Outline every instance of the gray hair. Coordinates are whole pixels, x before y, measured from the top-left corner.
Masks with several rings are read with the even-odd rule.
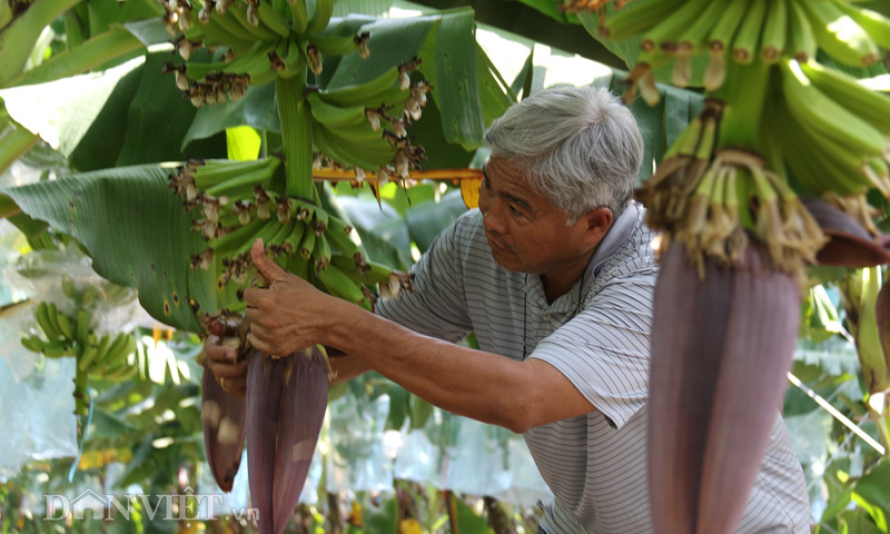
[[[503,116],[493,122],[484,137],[484,143],[493,156],[510,160],[525,170],[525,178],[533,190],[544,196],[557,208],[567,213],[567,224],[574,224],[581,215],[600,206],[609,207],[615,219],[620,215],[633,193],[644,150],[642,137],[632,113],[607,89],[558,87],[542,91],[510,107]]]

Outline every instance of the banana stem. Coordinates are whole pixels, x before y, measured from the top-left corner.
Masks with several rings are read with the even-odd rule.
[[[312,169],[313,164],[311,118],[307,102],[301,98],[306,86],[306,67],[302,66],[302,72],[290,78],[277,77],[276,82],[276,95],[278,106],[285,160],[286,192],[289,197],[312,199],[314,192]]]
[[[12,130],[1,136],[0,141],[0,173],[3,173],[11,164],[37,144],[40,138],[21,126],[12,126]]]
[[[749,65],[732,64],[728,69],[726,82],[712,96],[726,102],[720,126],[719,141],[719,148],[730,147],[761,153],[760,118],[762,117],[770,82],[771,66],[758,59]]]
[[[125,55],[144,46],[134,35],[124,28],[114,28],[85,41],[80,45],[70,50],[54,56],[35,68],[25,72],[9,82],[8,86],[12,86],[36,84],[67,77],[82,73]]]

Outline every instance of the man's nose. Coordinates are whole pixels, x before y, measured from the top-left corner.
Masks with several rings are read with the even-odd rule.
[[[482,208],[483,218],[483,225],[486,231],[494,234],[498,236],[502,236],[506,233],[506,229],[501,207],[497,201],[491,199],[484,208],[480,202],[480,208]]]

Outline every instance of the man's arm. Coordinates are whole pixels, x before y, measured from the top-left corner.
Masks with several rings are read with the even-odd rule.
[[[343,301],[318,293],[318,297],[330,299],[328,311],[331,322],[327,328],[321,329],[324,344],[350,355],[331,360],[336,363],[349,361],[342,371],[373,369],[433,404],[456,414],[505,427],[517,433],[523,433],[536,426],[588,413],[594,408],[564,375],[546,362],[534,359],[520,362],[495,354],[467,348],[419,334]]]

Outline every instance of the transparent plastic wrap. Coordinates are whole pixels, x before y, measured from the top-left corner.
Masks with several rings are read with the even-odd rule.
[[[451,477],[446,488],[462,493],[493,496],[507,490],[512,483],[511,456],[509,446],[510,432],[500,427],[489,425],[470,419],[462,418],[457,440],[458,444],[451,465]]]
[[[0,272],[18,259],[20,255],[19,251],[27,246],[27,241],[23,233],[14,226],[5,218],[0,221]],[[4,305],[22,300],[27,297],[24,293],[14,285],[9,283],[4,277],[0,277],[0,305]]]
[[[82,253],[76,246],[70,245],[61,250],[46,250],[34,251],[21,257],[4,269],[3,276],[7,283],[35,301],[54,303],[63,314],[75,315],[78,309],[85,309],[89,314],[97,335],[114,334],[132,329],[140,312],[136,289],[114,284],[104,279],[93,271],[90,258]]]
[[[75,369],[75,361],[71,358],[54,359],[44,359],[26,376],[17,380],[5,361],[0,360],[0,427],[6,431],[0,433],[0,451],[4,452],[0,457],[0,476],[11,477],[20,470],[22,464],[33,459],[47,459],[73,456],[77,454],[77,423],[74,414],[74,400],[72,395],[59,392],[71,392]]]
[[[31,374],[42,360],[42,356],[25,348],[21,342],[22,335],[29,335],[37,331],[37,323],[34,317],[35,302],[26,300],[16,305],[6,308],[0,317],[0,352],[5,360],[12,378],[17,382]]]
[[[327,491],[334,493],[345,491],[392,491],[393,467],[391,458],[387,455],[384,443],[385,426],[388,417],[390,398],[384,394],[369,402],[359,402],[350,391],[329,405],[330,423],[328,435],[330,449],[327,466]]]
[[[240,512],[248,507],[249,497],[249,475],[247,467],[246,449],[242,454],[242,458],[239,470],[234,479],[231,492],[225,494],[215,482],[209,467],[205,462],[198,465],[198,481],[196,493],[205,498],[201,498],[198,503],[197,518],[203,520],[208,520],[215,517],[231,516],[235,510]]]
[[[542,478],[536,466],[529,450],[523,438],[515,434],[511,434],[508,444],[511,479],[507,488],[492,496],[506,503],[527,507],[532,507],[539,503],[548,504],[553,501],[553,494]]]

